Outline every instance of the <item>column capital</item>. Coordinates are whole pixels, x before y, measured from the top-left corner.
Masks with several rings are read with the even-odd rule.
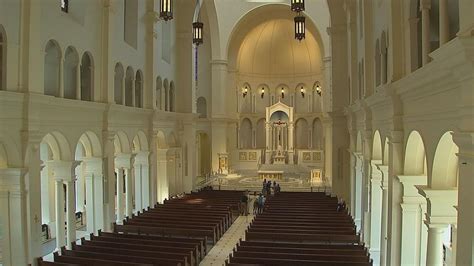
[[[23,176],[27,173],[27,169],[25,168],[2,168],[4,169],[0,169],[0,191],[7,191],[14,192],[12,191],[20,192],[24,191]]]
[[[451,224],[457,223],[457,212],[454,206],[456,206],[458,202],[458,197],[457,188],[439,189],[433,189],[426,186],[415,186],[418,190],[419,194],[426,198],[427,202],[426,220],[428,223]]]
[[[54,178],[57,179],[65,181],[74,181],[75,179],[75,169],[80,163],[81,165],[81,161],[63,161],[56,160],[52,161],[47,161],[48,167],[51,167],[53,174]]]
[[[420,0],[420,8],[421,12],[423,10],[427,10],[431,9],[431,0]]]
[[[134,155],[131,153],[119,153],[115,158],[115,163],[117,168],[121,168],[130,169],[132,165],[132,160],[134,159]]]

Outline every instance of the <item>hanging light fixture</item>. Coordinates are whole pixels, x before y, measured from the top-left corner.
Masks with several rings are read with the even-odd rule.
[[[291,10],[295,12],[301,12],[305,10],[305,4],[304,0],[291,0]]]
[[[295,39],[297,39],[300,41],[303,39],[305,39],[305,18],[304,16],[299,14],[299,15],[294,18],[295,30]]]
[[[285,94],[284,93],[284,88],[282,88],[281,91],[281,98],[284,98]]]
[[[303,99],[305,96],[305,92],[303,86],[301,86],[300,91],[300,92],[302,96]]]
[[[197,45],[197,46],[203,43],[203,23],[198,21],[192,24],[193,28],[193,44]]]
[[[172,1],[174,0],[160,0],[160,18],[166,21],[173,19],[173,5]]]
[[[248,88],[246,85],[242,92],[243,98],[245,98],[247,96],[248,92]]]
[[[265,91],[264,87],[262,87],[261,90],[261,98],[263,99]]]

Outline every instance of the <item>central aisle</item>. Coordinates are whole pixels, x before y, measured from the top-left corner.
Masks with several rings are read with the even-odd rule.
[[[249,225],[254,217],[253,212],[253,196],[249,198],[249,216],[239,216],[232,225],[221,238],[200,263],[200,266],[220,266],[224,265],[226,260],[233,249],[239,241],[239,239],[244,238],[246,229]]]

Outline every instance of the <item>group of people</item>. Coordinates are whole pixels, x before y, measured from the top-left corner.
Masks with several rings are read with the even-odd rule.
[[[337,206],[337,210],[338,212],[343,211],[347,210],[346,209],[346,204],[344,200],[340,199],[339,198]]]
[[[265,203],[266,199],[266,198],[261,192],[258,197],[255,199],[254,204],[253,213],[255,214],[259,214],[263,213]]]
[[[268,182],[265,178],[263,181],[262,188],[262,194],[265,195],[271,195],[273,189],[273,194],[275,194],[281,191],[280,185],[274,181],[273,182],[273,186],[271,180],[268,180]]]

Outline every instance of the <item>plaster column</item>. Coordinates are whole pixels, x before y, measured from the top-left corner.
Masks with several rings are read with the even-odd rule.
[[[473,195],[474,181],[473,175],[474,171],[474,132],[455,132],[453,135],[453,139],[459,148],[459,152],[457,154],[459,160],[458,181],[458,200],[456,204],[457,208],[457,233],[458,231],[456,242],[456,263],[459,265],[474,265],[474,199]],[[466,124],[472,124],[471,118],[468,114],[466,117]]]
[[[2,265],[6,266],[27,265],[27,251],[25,248],[27,245],[27,217],[25,217],[24,212],[26,205],[26,194],[25,189],[23,186],[25,172],[25,169],[17,168],[5,168],[0,170],[0,223],[2,226],[2,234],[0,239],[0,243],[2,250]],[[41,224],[41,217],[34,217],[36,224]]]
[[[145,200],[146,204],[143,207],[147,207],[156,203],[157,203],[157,177],[158,173],[157,164],[157,158],[158,136],[158,132],[153,131],[151,134],[151,139],[149,147],[149,153],[148,158],[149,165],[147,175],[148,173],[148,182],[149,186],[147,189],[149,196],[147,200]]]
[[[362,162],[361,157],[362,159],[362,155],[361,153],[357,153],[355,159],[356,162],[355,167],[355,217],[354,221],[356,225],[358,231],[362,230],[361,229],[362,211]]]
[[[449,15],[448,0],[439,0],[439,36],[440,46],[448,42],[450,38],[449,25]]]
[[[430,35],[430,18],[431,0],[420,0],[420,7],[422,19],[422,59],[423,65],[426,65],[430,60],[429,53],[431,52]]]
[[[401,204],[402,211],[401,238],[401,265],[423,265],[425,264],[420,264],[422,255],[422,250],[426,248],[426,242],[423,241],[426,237],[423,232],[426,228],[423,224],[423,209],[422,205],[426,202],[424,198],[419,195],[415,185],[425,185],[427,181],[427,177],[422,175],[413,176],[399,175],[398,178],[403,186],[403,200]]]
[[[76,230],[75,209],[75,180],[70,180],[66,181],[66,188],[67,216],[67,247],[72,250],[72,246],[71,242],[75,242],[76,240]]]
[[[380,185],[382,181],[382,176],[380,170],[375,166],[382,161],[373,160],[371,163],[372,172],[371,170],[371,197],[370,201],[371,207],[370,217],[371,221],[370,234],[370,247],[369,252],[376,265],[380,265],[381,239],[381,233],[382,203],[382,190]]]
[[[143,209],[143,204],[142,202],[144,191],[142,191],[143,186],[142,182],[142,171],[143,165],[142,165],[135,161],[134,167],[133,168],[134,178],[135,186],[134,184],[135,206],[135,210],[139,211]]]
[[[417,186],[419,194],[426,198],[428,208],[427,210],[425,223],[428,228],[428,232],[426,261],[426,265],[441,266],[443,265],[443,242],[442,244],[444,230],[448,227],[449,224],[457,224],[457,213],[454,207],[458,200],[457,188],[435,189],[424,186]]]
[[[135,80],[133,77],[131,80],[132,97],[132,102],[131,106],[136,107],[135,100],[136,100],[135,97],[136,99],[135,90],[136,90],[135,85]]]
[[[256,149],[256,129],[254,128],[252,128],[252,148],[255,149]]]
[[[380,255],[381,261],[381,265],[387,265],[387,261],[389,258],[387,257],[388,227],[388,207],[389,209],[388,202],[388,184],[389,180],[388,173],[388,165],[379,165],[377,166],[382,173],[382,180],[380,186],[382,193],[382,204],[381,233],[380,237],[381,249]]]
[[[77,171],[76,190],[76,195],[77,199],[75,202],[75,208],[77,212],[85,212],[84,205],[85,192],[84,187],[84,180],[85,176],[84,169],[84,165],[82,164],[77,167]]]
[[[289,122],[288,127],[288,150],[289,160],[288,164],[294,164],[294,126],[293,122]]]
[[[125,71],[122,79],[122,84],[121,88],[122,94],[121,104],[124,105],[126,105],[126,85],[125,78],[126,76]]]
[[[112,225],[116,220],[116,204],[115,192],[116,188],[115,161],[115,150],[114,145],[115,133],[112,131],[103,131],[102,137],[104,141],[103,144],[103,149],[104,153],[102,158],[102,165],[100,168],[101,176],[103,180],[101,183],[103,187],[103,198],[104,218],[103,222],[104,226],[103,229],[107,231],[112,231]]]
[[[133,195],[132,186],[132,182],[131,169],[129,168],[124,168],[125,174],[125,188],[126,192],[125,197],[125,215],[128,217],[132,217],[133,209],[133,204],[132,199]]]
[[[104,188],[103,183],[102,166],[102,162],[101,158],[84,158],[85,168],[85,172],[84,170],[86,189],[86,209],[87,229],[88,233],[96,233],[100,229],[104,229],[104,218],[105,216],[103,203],[104,201],[104,194],[103,192]]]
[[[61,57],[59,61],[59,96],[60,98],[64,98],[64,59],[61,55]]]
[[[443,245],[442,241],[444,232],[447,226],[447,225],[426,224],[428,228],[428,235],[427,258],[427,265],[434,266],[443,266]]]
[[[119,168],[116,170],[117,174],[117,183],[116,181],[117,186],[116,191],[117,191],[116,196],[116,220],[117,224],[122,224],[124,218],[123,201],[123,191],[124,183],[123,185],[124,172],[123,174],[124,169],[123,168]]]
[[[55,226],[56,234],[56,248],[58,251],[61,247],[65,245],[65,229],[64,208],[65,208],[64,203],[63,180],[60,178],[56,178],[55,181],[55,210],[56,222]]]
[[[167,177],[168,176],[167,169],[167,153],[168,149],[158,149],[157,152],[157,192],[158,202],[163,204],[163,200],[168,198],[169,196],[169,185]]]
[[[77,100],[81,100],[81,61],[80,59],[76,68],[76,98]],[[92,94],[91,97],[93,97]]]

